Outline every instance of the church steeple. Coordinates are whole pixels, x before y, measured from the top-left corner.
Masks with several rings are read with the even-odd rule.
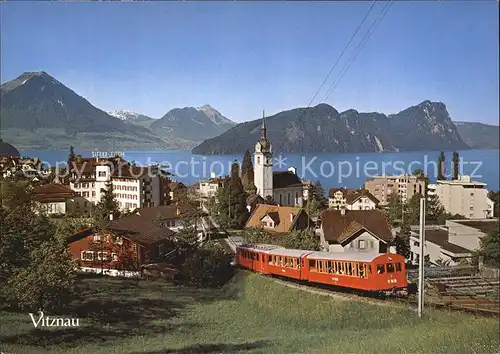
[[[261,139],[267,139],[266,135],[266,131],[265,116],[265,112],[263,109],[263,115],[262,119],[260,135]]]

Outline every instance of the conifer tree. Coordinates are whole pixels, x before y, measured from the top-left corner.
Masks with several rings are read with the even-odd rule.
[[[72,167],[72,165],[76,158],[73,146],[70,146],[70,151],[68,157],[67,165],[68,171],[70,171]]]
[[[245,191],[249,192],[250,194],[250,188],[251,190],[253,185],[254,187],[254,172],[252,163],[252,159],[249,150],[246,150],[246,151],[243,158],[242,165],[242,171],[241,178]]]
[[[442,151],[438,159],[438,163],[437,180],[445,180],[445,156],[443,151]]]

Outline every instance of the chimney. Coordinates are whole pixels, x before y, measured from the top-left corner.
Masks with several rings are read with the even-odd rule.
[[[288,170],[290,172],[291,172],[296,175],[296,168],[292,166],[293,167],[289,167]]]
[[[341,206],[340,211],[341,211],[341,215],[344,216],[346,213],[346,208],[345,206]]]
[[[292,223],[295,216],[293,213],[290,213],[290,220]]]
[[[176,215],[179,216],[180,216],[180,210],[178,204],[176,207]]]
[[[210,174],[210,178],[213,179],[217,178],[216,177],[216,176],[215,172],[211,172]]]
[[[112,211],[109,215],[109,220],[112,221],[113,221],[113,215]]]

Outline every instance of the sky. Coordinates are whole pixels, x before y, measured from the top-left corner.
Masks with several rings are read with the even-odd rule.
[[[259,118],[263,109],[270,115],[289,109],[307,106],[372,4],[368,2],[124,2],[40,2],[9,1],[0,3],[1,19],[1,82],[9,81],[27,71],[45,71],[88,100],[97,107],[106,111],[124,109],[159,118],[173,108],[209,104],[229,118],[239,122]],[[453,120],[499,124],[499,68],[498,1],[486,1],[396,1],[383,18],[334,90],[328,95],[329,89],[384,6],[378,2],[312,105],[326,102],[341,111],[353,108],[361,112],[395,113],[425,100],[445,102]]]

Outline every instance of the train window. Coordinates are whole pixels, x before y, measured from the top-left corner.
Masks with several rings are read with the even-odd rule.
[[[368,276],[372,274],[372,270],[371,265],[368,265],[367,268],[367,274]]]
[[[400,262],[396,263],[396,270],[397,272],[401,272],[402,271],[402,267]]]
[[[291,267],[291,261],[290,257],[286,257],[285,260],[285,267]]]
[[[360,275],[360,265],[361,264],[357,263],[355,265],[355,276],[359,277]]]
[[[342,264],[341,262],[337,262],[337,274],[338,274],[342,275],[343,273],[342,268]]]
[[[331,262],[329,261],[325,261],[326,269],[325,269],[327,273],[331,273]]]
[[[348,262],[350,263],[347,263],[348,273],[348,275],[352,276],[353,274],[352,263]]]
[[[314,260],[310,260],[309,262],[309,266],[310,270],[315,272],[317,271],[316,268],[316,261]]]
[[[358,271],[359,277],[364,278],[365,278],[365,269],[366,265],[364,264],[358,264]]]
[[[394,264],[392,263],[388,263],[386,264],[387,268],[387,272],[389,273],[393,273],[395,271]]]
[[[385,272],[385,268],[384,264],[381,264],[377,266],[377,274],[383,274]]]

